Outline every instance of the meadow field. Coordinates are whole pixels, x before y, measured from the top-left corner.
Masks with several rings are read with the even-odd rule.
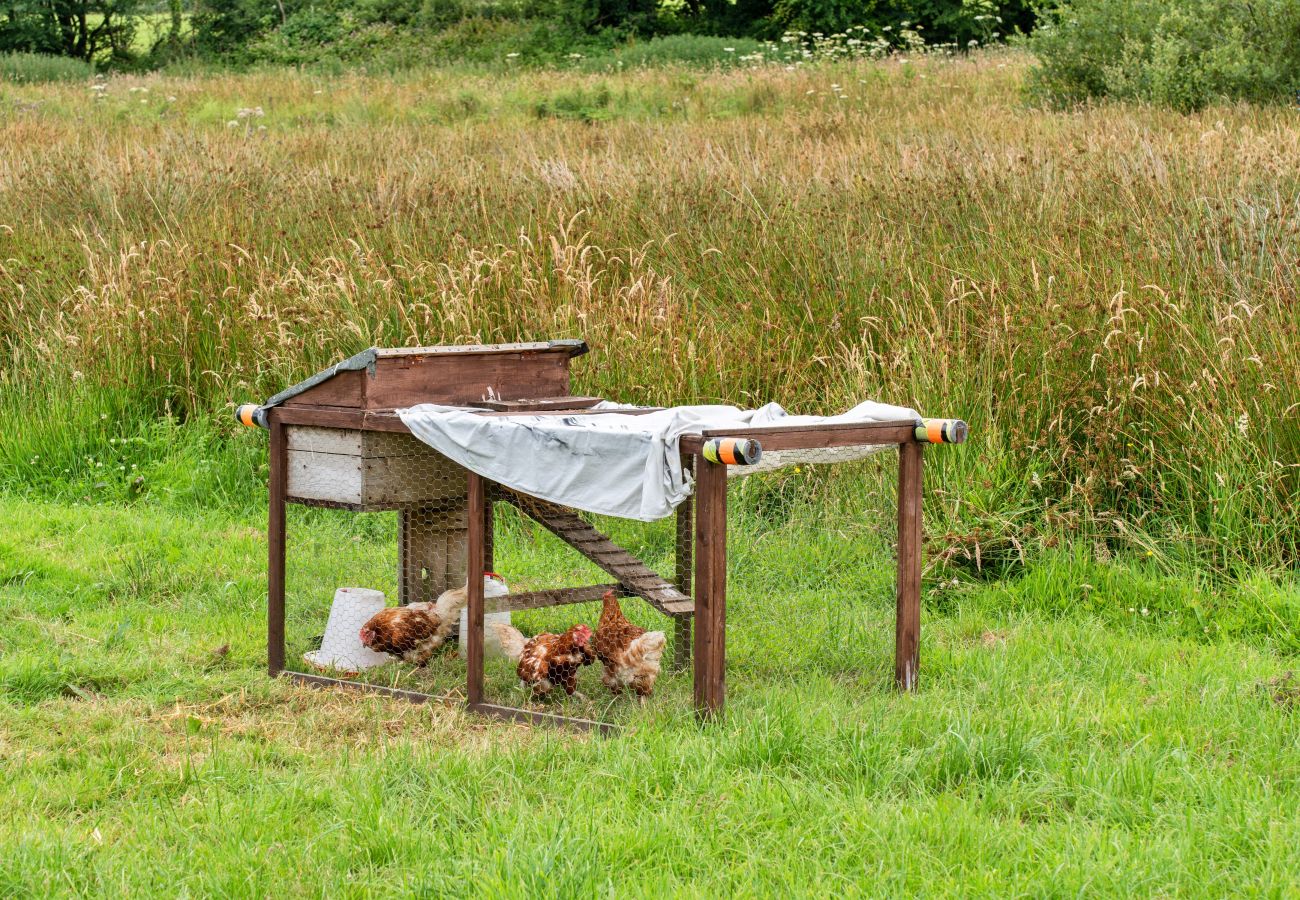
[[[1191,115],[1116,103],[1053,111],[1028,104],[1021,87],[1029,59],[1001,52],[946,58],[718,70],[418,72],[383,77],[278,71],[0,86],[0,606],[0,819],[0,894],[645,896],[771,893],[1214,896],[1300,893],[1293,855],[1300,838],[1300,602],[1300,113],[1287,107],[1215,106]],[[928,454],[921,691],[892,691],[891,460],[882,456],[838,475],[792,471],[775,484],[781,504],[736,496],[732,561],[729,713],[703,728],[689,714],[687,677],[669,676],[645,708],[612,704],[589,675],[581,713],[617,717],[626,732],[607,739],[479,721],[452,709],[317,692],[264,678],[266,435],[236,428],[229,413],[366,346],[585,337],[594,351],[574,364],[578,391],[635,402],[781,402],[793,411],[836,412],[869,397],[971,422],[971,442]],[[392,578],[390,533],[295,512],[320,604],[297,636],[308,641],[338,577]],[[541,584],[573,563],[522,523],[506,521],[497,560],[513,584]],[[518,617],[529,631],[595,612],[582,606]],[[666,531],[628,535],[649,556],[667,551]],[[459,664],[446,658],[427,677],[454,688]]]

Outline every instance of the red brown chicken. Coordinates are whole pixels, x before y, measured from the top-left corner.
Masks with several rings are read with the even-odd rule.
[[[384,609],[372,616],[360,630],[360,639],[363,645],[372,650],[389,654],[414,665],[425,666],[438,648],[442,647],[458,624],[459,613],[467,601],[467,585],[444,592],[433,602],[415,602],[402,606]],[[485,577],[499,581],[500,577],[490,573]]]
[[[578,669],[595,661],[595,657],[589,645],[592,633],[589,625],[578,623],[559,635],[543,633],[529,639],[511,625],[504,623],[495,623],[494,627],[502,647],[507,657],[518,662],[517,673],[521,681],[532,688],[534,698],[539,699],[549,694],[557,685],[562,687],[569,696],[575,694]]]
[[[602,681],[616,695],[629,685],[641,700],[650,695],[661,668],[661,659],[666,643],[665,633],[661,631],[651,632],[632,623],[624,616],[615,592],[611,590],[604,594],[602,612],[592,643],[595,654],[604,665]]]

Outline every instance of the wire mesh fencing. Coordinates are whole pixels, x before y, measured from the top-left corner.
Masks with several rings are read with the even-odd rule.
[[[290,668],[452,699],[464,699],[466,670],[461,633],[466,584],[469,517],[466,472],[410,435],[296,427],[288,431],[286,633]],[[888,683],[893,618],[896,451],[873,456],[863,448],[828,448],[767,456],[758,466],[729,468],[727,531],[728,666],[737,692],[779,666],[783,675],[858,679],[869,684]],[[641,707],[632,691],[611,691],[598,661],[579,671],[574,697],[558,689],[541,698],[518,678],[517,662],[503,649],[498,625],[513,629],[526,640],[542,633],[561,634],[577,623],[600,629],[603,588],[618,585],[622,613],[634,627],[664,634],[664,651],[649,703],[685,715],[691,708],[690,617],[673,616],[672,590],[679,586],[689,606],[694,533],[689,504],[677,517],[651,523],[588,515],[530,501],[493,486],[486,521],[485,689],[488,702],[615,722]],[[572,588],[590,588],[579,602],[548,603],[576,598]]]

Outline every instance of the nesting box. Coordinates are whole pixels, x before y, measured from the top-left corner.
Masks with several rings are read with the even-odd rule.
[[[277,394],[249,415],[265,416],[275,406],[295,413],[284,426],[286,502],[359,511],[398,510],[400,602],[432,600],[442,591],[466,583],[467,472],[395,424],[397,409],[427,403],[510,411],[568,408],[595,400],[570,396],[570,360],[588,350],[583,341],[566,340],[532,343],[410,348],[369,348]]]

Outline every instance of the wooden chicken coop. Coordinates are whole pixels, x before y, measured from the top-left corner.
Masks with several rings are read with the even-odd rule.
[[[964,441],[966,426],[954,420],[899,421],[698,432],[679,438],[683,464],[694,472],[694,495],[676,508],[676,559],[674,575],[664,578],[573,510],[495,484],[435,451],[412,434],[396,410],[424,403],[473,408],[485,415],[634,415],[645,410],[597,410],[598,399],[571,395],[570,362],[589,350],[582,340],[548,342],[365,350],[256,405],[239,407],[239,420],[269,430],[268,668],[270,675],[424,701],[431,695],[286,669],[286,627],[286,503],[362,511],[396,511],[399,602],[434,599],[442,591],[468,583],[468,634],[462,635],[467,663],[465,697],[470,711],[504,718],[603,727],[601,723],[489,703],[484,695],[484,614],[594,601],[612,587],[625,597],[639,597],[673,622],[675,666],[693,665],[694,705],[703,717],[719,714],[725,698],[727,468],[744,460],[716,452],[718,438],[750,439],[772,454],[897,446],[898,473],[895,681],[904,691],[916,688],[920,607],[922,466],[924,443]],[[493,569],[493,505],[508,502],[610,576],[606,583],[520,593],[484,600],[482,580],[466,574]]]

